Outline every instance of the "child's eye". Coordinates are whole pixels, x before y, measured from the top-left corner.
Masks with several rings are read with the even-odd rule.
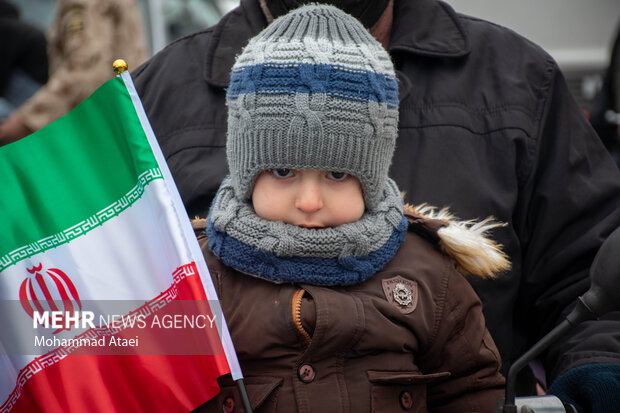
[[[284,178],[291,177],[293,174],[291,170],[289,169],[282,168],[280,169],[273,169],[272,172],[276,177],[280,178]]]
[[[330,171],[328,174],[328,178],[337,181],[341,181],[346,179],[349,175],[349,174],[342,172]]]

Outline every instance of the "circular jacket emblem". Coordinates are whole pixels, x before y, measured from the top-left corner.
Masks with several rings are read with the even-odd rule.
[[[393,292],[393,296],[395,301],[402,306],[408,306],[412,301],[412,293],[404,284],[399,282],[394,288]]]
[[[413,312],[417,306],[418,298],[418,287],[416,281],[409,280],[399,275],[389,279],[382,280],[383,290],[388,301],[400,310],[403,314],[407,314]]]

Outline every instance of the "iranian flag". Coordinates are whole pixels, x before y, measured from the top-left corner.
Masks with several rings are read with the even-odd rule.
[[[73,111],[43,129],[0,150],[0,412],[45,412],[190,411],[219,393],[216,378],[230,372],[236,381],[242,376],[208,270],[177,191],[127,71],[104,84]]]

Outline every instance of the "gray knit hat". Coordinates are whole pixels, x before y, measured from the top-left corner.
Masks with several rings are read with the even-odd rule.
[[[294,169],[317,169],[344,172],[356,176],[361,182],[367,209],[373,210],[382,198],[395,145],[398,121],[398,87],[392,63],[386,51],[355,18],[332,6],[324,5],[308,5],[292,11],[277,19],[251,40],[239,56],[232,70],[230,85],[227,92],[228,118],[227,153],[229,168],[236,195],[239,199],[249,200],[257,174],[265,170],[281,168]]]

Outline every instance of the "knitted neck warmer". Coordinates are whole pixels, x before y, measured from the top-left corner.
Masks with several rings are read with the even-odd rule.
[[[404,239],[408,224],[403,214],[403,201],[396,185],[390,178],[385,188],[383,198],[373,211],[366,211],[358,221],[324,229],[310,229],[263,219],[257,216],[249,202],[241,201],[235,196],[230,178],[226,178],[219,189],[208,216],[206,231],[209,239],[209,249],[225,264],[239,271],[275,282],[290,282],[320,285],[348,285],[361,283],[385,266],[393,257]]]

